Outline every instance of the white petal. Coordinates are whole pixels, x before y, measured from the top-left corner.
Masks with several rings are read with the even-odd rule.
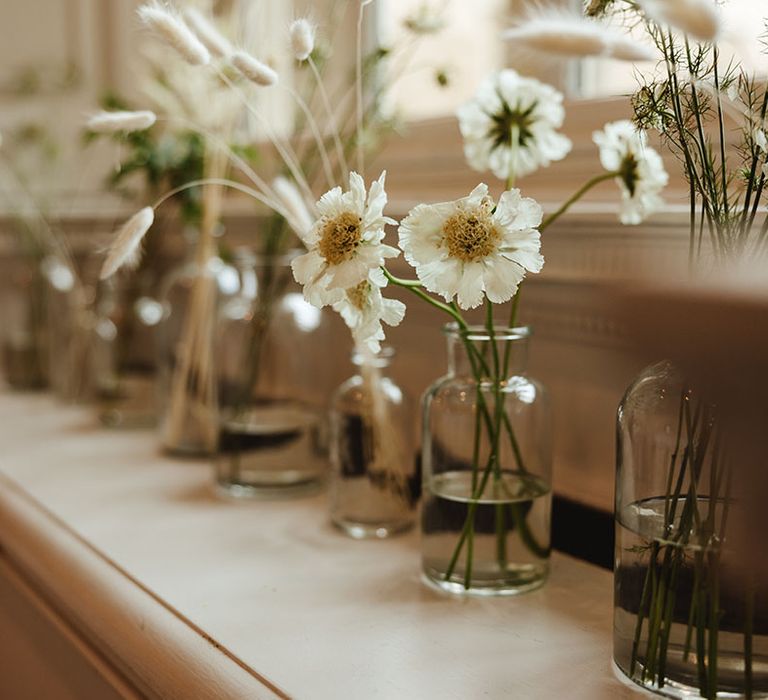
[[[469,309],[474,308],[482,304],[483,298],[483,265],[479,263],[464,264],[459,285],[457,299],[459,306],[463,309]]]
[[[537,228],[541,223],[544,214],[541,207],[534,199],[521,197],[518,189],[503,192],[500,197],[494,217],[497,222],[505,228],[524,229]]]
[[[351,208],[362,216],[365,210],[366,189],[364,180],[357,172],[350,172],[349,178],[350,184],[347,202],[351,204]]]
[[[342,188],[337,186],[322,195],[316,206],[318,213],[322,216],[329,218],[334,218],[345,211]]]
[[[321,276],[324,273],[325,261],[316,251],[312,250],[291,260],[291,266],[296,282],[303,285],[307,284]]]
[[[406,305],[398,300],[390,299],[384,299],[382,302],[381,320],[390,326],[396,326],[400,324],[404,318],[406,310]]]
[[[338,289],[347,289],[355,286],[366,279],[370,268],[368,264],[358,256],[329,268],[327,275],[328,279],[327,287],[329,290]]]
[[[436,261],[418,266],[416,270],[419,279],[428,291],[442,295],[447,301],[451,301],[458,291],[462,275],[462,264],[452,259],[442,261]]]
[[[495,256],[486,262],[483,274],[483,281],[488,299],[494,303],[503,303],[512,298],[524,276],[524,270],[517,264],[500,256]]]

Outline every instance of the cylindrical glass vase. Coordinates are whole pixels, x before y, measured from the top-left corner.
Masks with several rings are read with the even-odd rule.
[[[306,302],[294,281],[290,267],[291,255],[251,258],[251,285],[243,285],[240,292],[222,304],[216,333],[216,361],[218,374],[219,402],[218,446],[215,458],[215,480],[220,493],[234,497],[273,496],[314,489],[325,479],[327,472],[327,420],[325,408],[330,391],[326,385],[328,364],[331,354],[322,312]],[[242,256],[238,267],[245,270],[247,261]]]
[[[43,267],[47,282],[46,310],[48,319],[49,378],[50,386],[57,398],[67,403],[83,403],[89,401],[93,396],[92,375],[90,368],[94,323],[94,312],[93,308],[95,275],[91,274],[95,264],[93,259],[87,261],[81,272],[76,269],[73,262],[54,256],[49,256],[44,262]]]
[[[48,297],[45,278],[39,260],[19,255],[9,288],[4,291],[2,306],[3,323],[2,336],[2,372],[4,380],[11,388],[19,390],[32,390],[45,388],[48,384],[48,338],[46,305]]]
[[[413,415],[411,401],[386,373],[394,352],[385,347],[379,355],[355,352],[352,362],[359,367],[359,373],[342,384],[332,398],[330,414],[330,454],[331,458],[330,495],[330,513],[332,522],[345,533],[356,538],[382,538],[405,531],[413,526],[418,492],[413,434]]]
[[[548,398],[542,385],[527,374],[528,328],[472,327],[463,330],[452,324],[446,328],[449,364],[447,374],[427,391],[423,400],[423,443],[422,564],[427,581],[449,592],[482,595],[512,595],[542,586],[548,575],[551,525],[551,420]]]
[[[229,297],[239,293],[241,284],[239,273],[234,266],[224,262],[219,256],[202,248],[169,272],[162,284],[159,297],[163,310],[163,317],[157,328],[158,376],[157,380],[159,433],[163,449],[170,453],[191,457],[207,456],[214,452],[217,438],[217,419],[216,370],[214,354],[214,337],[218,308]]]
[[[151,427],[156,423],[156,378],[157,360],[155,331],[164,311],[146,280],[140,276],[121,274],[99,284],[97,292],[92,353],[93,380],[97,414],[103,424],[110,427],[132,428]]]
[[[750,472],[730,459],[734,454],[712,406],[697,395],[671,363],[662,362],[645,369],[628,390],[618,410],[617,452],[614,638],[614,661],[621,671],[644,688],[671,698],[768,698],[768,591],[763,554],[765,533],[752,532],[751,522],[765,522],[764,517],[753,518],[765,508],[753,495],[754,480],[741,478]]]

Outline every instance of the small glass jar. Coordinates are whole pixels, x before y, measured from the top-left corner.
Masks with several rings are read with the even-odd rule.
[[[161,284],[159,298],[164,313],[156,331],[158,360],[157,392],[159,433],[162,447],[168,453],[191,457],[209,456],[214,452],[217,438],[217,419],[216,370],[214,356],[214,337],[218,308],[228,298],[239,293],[241,282],[238,270],[214,252],[213,245],[203,246],[199,244],[190,245],[190,253],[182,263],[170,271]]]
[[[21,255],[15,260],[11,283],[3,293],[2,310],[3,322],[2,352],[3,377],[11,388],[19,390],[34,390],[48,387],[48,356],[47,303],[46,280],[39,259]]]
[[[361,370],[341,385],[332,398],[330,413],[330,442],[331,474],[329,487],[331,521],[345,533],[355,538],[382,538],[408,530],[413,526],[418,492],[413,434],[413,415],[411,401],[386,373],[395,352],[385,347],[378,356],[355,351],[352,362]]]
[[[332,355],[328,328],[323,322],[324,313],[306,302],[294,280],[290,266],[293,255],[256,257],[241,253],[238,266],[249,283],[241,285],[240,292],[222,303],[216,333],[216,362],[218,374],[218,445],[215,461],[215,481],[220,493],[233,497],[276,496],[316,489],[327,476],[327,417],[325,409],[330,389],[327,385],[328,363]]]
[[[90,367],[94,322],[93,302],[94,298],[97,260],[93,256],[86,261],[81,272],[76,269],[74,263],[55,256],[49,256],[44,262],[43,267],[47,282],[46,310],[48,315],[49,349],[49,376],[50,386],[57,398],[67,403],[85,403],[93,397],[92,374]]]
[[[765,487],[758,475],[765,472],[760,462],[755,473],[749,460],[739,461],[741,444],[723,426],[735,427],[713,405],[701,398],[672,363],[664,361],[647,367],[628,389],[620,405],[617,424],[616,527],[614,578],[614,660],[619,670],[641,687],[669,698],[768,698],[768,576],[765,569]]]
[[[147,278],[130,274],[120,274],[98,284],[95,308],[94,333],[92,352],[92,372],[97,414],[103,424],[110,427],[137,428],[154,426],[156,419],[156,371],[155,332],[163,313],[161,304],[154,296]]]
[[[528,328],[495,327],[491,333],[484,327],[470,327],[462,331],[453,323],[446,327],[449,360],[448,373],[428,389],[423,400],[422,466],[423,470],[422,533],[422,566],[428,582],[450,592],[483,595],[511,595],[538,588],[546,581],[549,564],[551,521],[551,420],[548,397],[542,385],[527,374]]]

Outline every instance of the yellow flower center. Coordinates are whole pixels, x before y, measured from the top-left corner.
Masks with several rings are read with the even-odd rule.
[[[370,290],[370,283],[366,280],[364,280],[356,286],[346,290],[346,296],[350,303],[356,308],[361,311],[366,307]]]
[[[446,220],[443,226],[443,240],[448,250],[450,256],[466,262],[471,262],[486,257],[496,251],[502,238],[502,234],[493,220],[490,200],[485,200],[477,207],[471,209],[458,211]]]
[[[362,239],[362,233],[361,229],[362,219],[352,212],[344,212],[335,218],[327,220],[322,227],[320,240],[318,246],[319,252],[329,264],[339,264],[352,258]]]

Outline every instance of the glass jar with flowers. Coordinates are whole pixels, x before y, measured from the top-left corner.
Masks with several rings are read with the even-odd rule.
[[[154,93],[165,97],[158,105],[167,124],[197,132],[204,143],[205,159],[202,175],[180,183],[126,223],[114,242],[104,269],[107,277],[135,257],[154,216],[155,209],[171,196],[202,187],[202,232],[196,253],[197,270],[207,271],[214,256],[209,238],[219,212],[219,191],[225,187],[249,196],[271,210],[282,228],[291,228],[302,240],[312,226],[313,189],[319,182],[331,187],[347,180],[348,160],[355,152],[359,160],[393,126],[376,107],[387,84],[378,84],[373,106],[363,100],[362,82],[368,77],[383,75],[378,66],[391,54],[377,46],[364,56],[361,40],[357,44],[351,113],[343,119],[336,113],[322,77],[321,51],[315,45],[315,26],[304,17],[291,22],[286,50],[305,70],[306,79],[287,89],[278,84],[278,71],[244,49],[235,49],[232,40],[220,31],[217,16],[150,3],[140,6],[137,12],[145,27],[170,50],[160,69],[166,78]],[[191,290],[183,331],[174,347],[174,367],[168,396],[168,409],[160,427],[165,447],[207,453],[215,441],[215,362],[212,347],[214,284],[208,272],[201,272]],[[113,109],[94,115],[88,123],[92,131],[141,135],[158,120],[154,112]],[[290,101],[286,109],[296,108],[295,131],[284,135],[285,123],[271,124],[256,93],[267,90],[278,100],[283,89]],[[276,158],[279,174],[270,181],[249,161],[250,154],[265,141],[270,163]],[[355,13],[358,28],[362,28],[366,2],[353,6],[340,0],[332,3],[334,14],[340,21],[347,12]],[[245,122],[257,124],[252,146],[232,145],[237,125]],[[439,23],[419,22],[410,25],[413,41],[439,28]],[[246,26],[248,12],[243,6],[244,22],[227,22],[233,26]],[[166,71],[166,62],[175,69]],[[271,253],[285,251],[276,247]]]
[[[246,249],[238,251],[235,262],[242,281],[238,292],[224,300],[219,308],[214,347],[218,395],[218,439],[214,458],[216,487],[224,495],[237,497],[276,496],[314,489],[323,483],[327,474],[327,431],[324,407],[328,387],[323,377],[330,347],[321,311],[308,304],[297,290],[290,272],[290,261],[295,253],[269,257],[257,257]]]
[[[406,531],[414,525],[419,489],[413,440],[415,435],[411,402],[406,393],[392,380],[387,371],[395,351],[387,346],[381,350],[375,340],[372,348],[368,345],[353,352],[353,362],[359,369],[359,373],[345,381],[332,396],[330,412],[330,455],[331,459],[330,494],[330,521],[345,533],[355,538],[386,537]],[[391,299],[390,304],[399,304]]]
[[[621,672],[642,687],[667,697],[744,698],[768,697],[768,637],[766,633],[765,574],[759,575],[747,504],[755,500],[744,477],[747,471],[734,457],[734,442],[717,410],[670,362],[660,362],[644,370],[627,391],[618,412],[614,634],[614,661]],[[728,12],[744,10],[735,3],[694,0],[687,2],[630,2],[593,0],[586,5],[586,16],[541,11],[508,32],[509,37],[532,49],[578,56],[599,54],[635,43],[658,68],[640,73],[640,86],[632,100],[636,124],[619,121],[595,135],[603,163],[620,171],[626,200],[648,201],[647,188],[662,165],[637,130],[654,130],[680,163],[688,186],[690,272],[708,275],[712,268],[744,259],[763,260],[768,221],[765,217],[768,89],[763,76],[746,69],[738,56],[748,54],[749,37],[726,37]],[[606,16],[621,15],[622,24],[644,30],[646,37],[628,37]],[[727,38],[738,48],[735,55],[720,40]]]

